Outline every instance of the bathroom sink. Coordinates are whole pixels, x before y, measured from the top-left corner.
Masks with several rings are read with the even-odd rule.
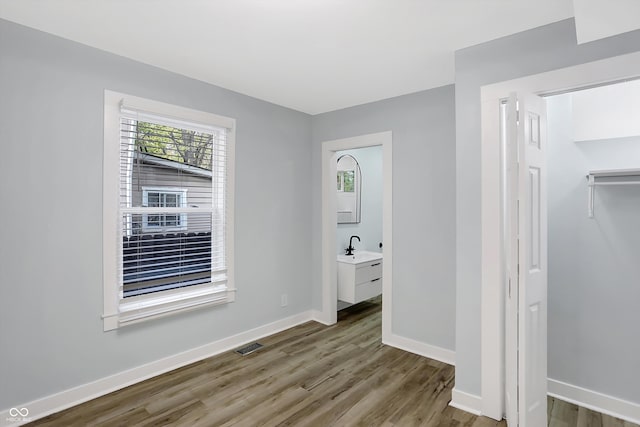
[[[346,255],[342,254],[337,256],[337,261],[350,264],[356,264],[378,260],[380,260],[384,257],[382,253],[365,251],[355,251],[353,255]]]

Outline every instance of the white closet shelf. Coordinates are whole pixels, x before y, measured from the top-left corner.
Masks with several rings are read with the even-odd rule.
[[[617,169],[615,170],[604,170],[590,171],[587,176],[588,182],[588,217],[593,219],[594,213],[595,186],[612,185],[640,185],[640,169]],[[621,178],[617,180],[613,178]],[[598,179],[605,179],[601,181]]]

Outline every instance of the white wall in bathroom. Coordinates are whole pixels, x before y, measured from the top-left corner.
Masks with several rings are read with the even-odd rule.
[[[382,145],[364,148],[337,152],[337,157],[348,154],[354,157],[360,165],[362,175],[361,196],[361,222],[354,224],[338,224],[336,233],[337,253],[344,253],[349,244],[349,240],[352,235],[358,235],[361,239],[360,243],[355,238],[353,242],[356,249],[380,252],[379,245],[382,240],[382,184],[383,180],[382,161]]]

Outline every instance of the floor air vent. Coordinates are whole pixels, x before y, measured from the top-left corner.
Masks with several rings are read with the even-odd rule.
[[[263,347],[263,345],[259,343],[256,342],[235,350],[235,352],[239,353],[241,355],[247,355]]]

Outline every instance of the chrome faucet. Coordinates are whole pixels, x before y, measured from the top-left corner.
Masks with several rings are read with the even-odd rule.
[[[346,255],[353,255],[353,251],[356,249],[353,246],[352,241],[355,237],[359,242],[361,241],[359,236],[355,235],[354,235],[350,237],[349,246],[346,250]]]

